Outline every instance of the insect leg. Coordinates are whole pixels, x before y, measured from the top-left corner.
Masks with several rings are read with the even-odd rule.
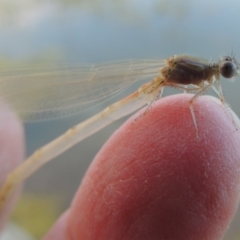
[[[219,98],[223,105],[227,113],[227,114],[231,119],[236,129],[237,131],[238,129],[238,127],[233,115],[231,112],[230,106],[227,104],[224,98],[222,89],[220,81],[218,79],[217,83],[218,91]]]
[[[196,135],[198,140],[199,139],[198,132],[198,130],[196,118],[194,112],[194,110],[192,106],[193,101],[205,91],[212,86],[212,82],[205,87],[204,88],[200,87],[188,88],[184,86],[178,84],[172,83],[167,83],[167,82],[163,85],[166,86],[173,87],[184,91],[185,92],[199,91],[190,101],[190,110],[194,126],[196,130]]]
[[[198,140],[199,140],[198,127],[197,122],[194,111],[193,106],[193,102],[206,91],[211,87],[212,87],[213,83],[213,80],[211,80],[208,85],[204,87],[197,93],[191,98],[189,104],[190,102],[190,110],[191,114],[195,129],[196,129],[196,135]]]

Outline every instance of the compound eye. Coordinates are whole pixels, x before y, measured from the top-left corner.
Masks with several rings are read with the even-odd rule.
[[[236,76],[237,69],[236,65],[232,62],[228,61],[224,62],[223,62],[220,67],[220,72],[222,76],[226,78],[230,78],[234,76],[235,74]]]

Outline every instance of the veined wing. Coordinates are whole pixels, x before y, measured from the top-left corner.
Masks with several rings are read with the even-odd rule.
[[[121,92],[137,81],[142,80],[151,80],[159,74],[159,69],[164,65],[164,61],[160,60],[132,60],[128,61],[107,64],[91,65],[75,65],[67,66],[59,65],[55,67],[41,67],[16,69],[12,71],[4,70],[0,70],[0,97],[10,105],[20,116],[25,121],[38,121],[49,120],[62,117],[83,111],[89,108],[105,101]]]

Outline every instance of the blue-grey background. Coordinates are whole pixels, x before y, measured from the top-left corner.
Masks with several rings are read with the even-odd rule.
[[[240,59],[240,0],[219,0],[205,1],[183,0],[179,1],[167,0],[71,0],[0,0],[0,60],[10,62],[20,62],[41,61],[45,63],[59,62],[76,63],[96,63],[132,59],[162,59],[174,54],[186,53],[217,61],[220,56],[234,52]],[[115,123],[91,137],[85,140],[69,151],[45,166],[27,181],[25,191],[59,196],[63,202],[63,208],[67,208],[89,164],[99,149],[115,129],[119,127],[123,120]],[[57,136],[71,126],[93,114],[96,109],[85,113],[81,116],[63,119],[51,122],[45,122],[34,124],[26,124],[27,150],[28,154]],[[225,97],[236,113],[240,115],[239,98],[240,81],[239,77],[233,84],[226,80],[222,81]],[[226,239],[237,239],[240,219],[236,219],[230,230]]]

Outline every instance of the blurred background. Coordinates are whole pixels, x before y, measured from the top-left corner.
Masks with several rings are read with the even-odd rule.
[[[10,63],[22,62],[62,63],[98,63],[132,59],[163,59],[175,54],[189,54],[217,61],[220,56],[233,53],[240,58],[240,17],[239,13],[240,1],[236,0],[219,0],[205,1],[183,0],[176,1],[170,0],[44,0],[0,0],[0,61]],[[53,222],[69,205],[82,179],[87,168],[98,151],[113,132],[124,122],[126,118],[116,122],[93,136],[85,140],[42,168],[27,181],[23,196],[11,219],[21,225],[38,238],[50,227]],[[95,113],[98,109],[92,109],[79,116],[62,119],[55,121],[26,124],[27,154],[31,154],[35,150],[56,137],[73,125],[85,119]],[[238,78],[234,84],[223,79],[222,83],[225,97],[236,113],[240,116],[239,97],[240,82]],[[240,214],[237,214],[225,238],[229,240],[239,239],[240,233]]]

